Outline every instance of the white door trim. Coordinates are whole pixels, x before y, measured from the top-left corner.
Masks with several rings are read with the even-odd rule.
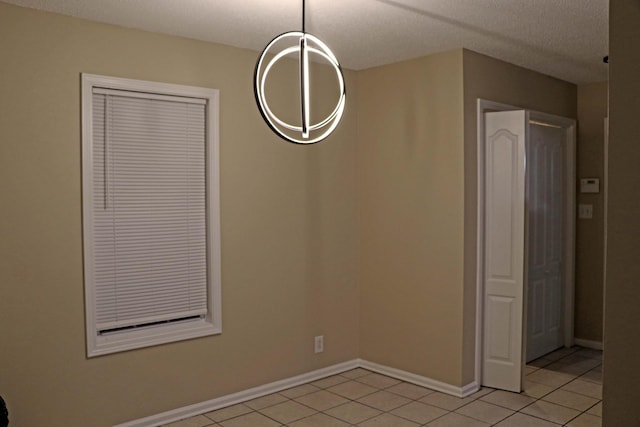
[[[603,212],[604,221],[603,252],[603,301],[606,289],[607,268],[608,228],[608,190],[609,168],[609,117],[604,117],[604,167],[603,176],[604,180],[603,187],[603,199],[604,213]],[[604,315],[602,320],[604,324]],[[599,345],[602,347],[602,341]]]
[[[575,251],[575,208],[576,156],[576,124],[575,120],[540,112],[530,110],[530,119],[557,125],[566,129],[567,133],[566,179],[566,208],[565,279],[564,343],[567,348],[574,344],[574,294],[575,290],[574,277],[575,267],[574,263]],[[482,384],[482,339],[484,308],[483,300],[484,272],[484,197],[485,187],[484,178],[485,174],[484,143],[484,113],[491,111],[502,111],[521,110],[521,107],[486,100],[478,98],[477,103],[477,196],[476,289],[476,337],[475,360],[475,380],[476,384]]]

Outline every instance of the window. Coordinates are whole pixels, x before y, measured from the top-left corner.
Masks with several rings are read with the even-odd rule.
[[[221,333],[218,126],[218,90],[130,80],[83,74],[83,209],[85,289],[87,336],[87,351],[89,357],[169,342]]]

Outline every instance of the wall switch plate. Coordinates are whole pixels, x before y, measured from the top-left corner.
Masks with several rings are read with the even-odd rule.
[[[314,339],[314,349],[315,353],[322,353],[324,350],[324,346],[323,337],[322,335],[320,336],[316,336]]]
[[[581,219],[592,219],[593,217],[593,205],[591,204],[579,204],[578,209],[578,218]]]

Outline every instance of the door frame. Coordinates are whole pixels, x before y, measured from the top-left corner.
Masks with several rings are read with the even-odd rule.
[[[538,121],[559,126],[565,129],[567,145],[565,165],[567,178],[566,183],[565,241],[564,246],[565,257],[564,280],[564,307],[563,330],[565,347],[571,347],[574,343],[575,256],[576,168],[576,121],[571,119],[532,110],[528,110],[530,114],[530,120]],[[484,113],[494,111],[500,111],[523,110],[524,108],[477,98],[477,217],[476,266],[476,332],[475,359],[475,381],[478,386],[482,385],[483,330],[484,308],[484,220],[485,202],[484,198],[485,190],[485,138]],[[527,289],[523,289],[523,333],[526,333],[527,307]],[[524,363],[525,352],[523,352],[523,367]]]

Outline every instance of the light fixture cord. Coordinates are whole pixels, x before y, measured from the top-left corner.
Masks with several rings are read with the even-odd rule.
[[[302,32],[305,33],[306,31],[305,14],[305,0],[302,0]]]

